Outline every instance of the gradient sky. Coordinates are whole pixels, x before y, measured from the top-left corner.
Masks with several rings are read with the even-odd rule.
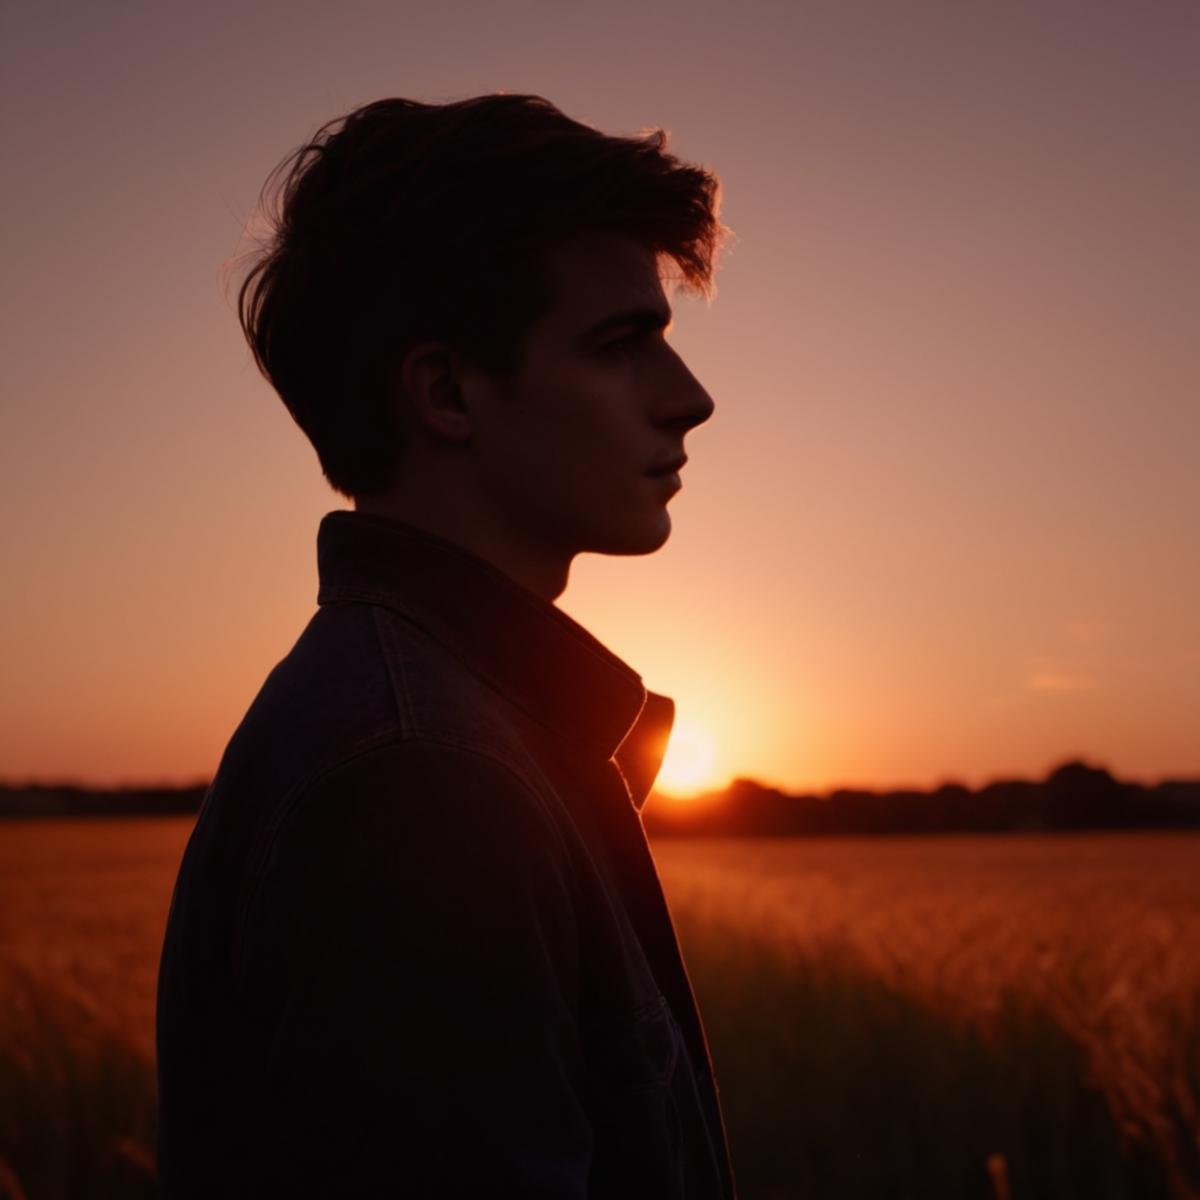
[[[671,542],[653,558],[580,557],[560,605],[677,702],[680,726],[711,731],[717,782],[742,773],[790,788],[966,782],[1040,773],[1075,754],[1140,779],[1200,774],[1200,15],[1194,0],[1134,3],[618,3],[134,3],[6,4],[0,9],[0,115],[4,136],[1,423],[0,778],[132,782],[205,780],[270,667],[289,650],[316,605],[315,529],[324,512],[350,506],[324,484],[312,449],[249,360],[226,276],[268,170],[326,120],[385,94],[441,101],[492,90],[535,92],[609,133],[666,127],[673,152],[716,169],[736,241],[722,260],[715,302],[680,299],[672,340],[717,401],[714,419],[693,433]]]

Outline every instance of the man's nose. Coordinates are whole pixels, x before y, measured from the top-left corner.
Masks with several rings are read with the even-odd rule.
[[[708,420],[715,410],[715,404],[711,396],[679,356],[672,350],[674,370],[668,387],[664,389],[668,397],[662,406],[664,422],[688,430]]]

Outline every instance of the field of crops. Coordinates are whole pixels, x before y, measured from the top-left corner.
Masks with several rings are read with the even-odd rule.
[[[661,840],[654,848],[709,1033],[743,1200],[909,1198],[920,1200],[1200,1198],[1200,836],[1128,835],[709,841]],[[156,961],[175,871],[190,819],[97,819],[0,823],[0,1194],[31,1199],[154,1196],[153,1014]]]
[[[1200,1197],[1200,837],[1177,834],[972,836],[660,842],[655,852],[709,1031],[741,1180],[749,1195],[866,1197],[1173,1197]]]

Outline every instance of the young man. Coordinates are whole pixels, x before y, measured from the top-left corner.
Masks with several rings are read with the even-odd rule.
[[[664,153],[664,134],[615,139],[574,121],[537,96],[493,95],[440,106],[384,99],[327,126],[292,159],[273,238],[241,287],[240,317],[258,363],[313,443],[328,481],[356,507],[326,514],[318,530],[319,607],[289,654],[273,669],[227,747],[188,845],[173,896],[158,984],[159,1169],[166,1196],[324,1196],[735,1197],[709,1049],[639,816],[672,726],[674,705],[555,605],[577,553],[648,554],[667,541],[687,431],[711,416],[714,403],[664,338],[672,314],[663,284],[672,263],[690,288],[708,293],[721,236],[716,177]]]

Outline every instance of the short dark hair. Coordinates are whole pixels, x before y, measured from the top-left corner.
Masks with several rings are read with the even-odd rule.
[[[553,301],[546,257],[557,243],[591,230],[620,233],[678,264],[683,288],[712,298],[715,256],[728,231],[719,221],[720,185],[714,173],[665,153],[668,136],[661,128],[630,137],[609,136],[566,116],[542,96],[500,93],[435,105],[395,97],[370,103],[323,125],[310,141],[287,156],[268,176],[259,203],[271,226],[238,293],[238,317],[256,363],[315,447],[324,475],[335,490],[349,497],[377,494],[392,482],[402,447],[387,392],[388,369],[420,340],[444,340],[469,360],[496,374],[519,370],[523,334]]]

